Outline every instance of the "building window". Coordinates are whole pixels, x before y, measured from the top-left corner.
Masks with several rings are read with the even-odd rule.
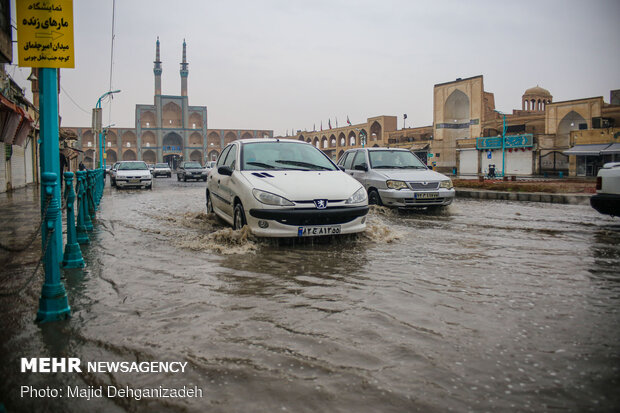
[[[87,142],[87,146],[90,147],[92,147],[92,142],[88,141],[90,142]]]
[[[108,142],[107,145],[109,147],[111,147],[112,143],[113,142]]]
[[[194,122],[192,125],[193,130],[194,129],[196,129],[196,125]]]
[[[150,127],[150,123],[148,122],[146,122],[146,127]]]
[[[131,147],[131,143],[129,142],[127,142],[126,145],[126,147],[129,147],[127,148]]]
[[[150,142],[147,142],[146,145],[146,147],[150,147]]]

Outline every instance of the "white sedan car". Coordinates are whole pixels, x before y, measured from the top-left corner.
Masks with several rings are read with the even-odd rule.
[[[340,170],[326,155],[312,145],[300,141],[273,139],[248,139],[233,142],[224,149],[218,159],[216,167],[209,173],[206,192],[206,206],[208,212],[214,212],[237,230],[247,224],[254,235],[267,237],[299,237],[344,234],[361,232],[365,229],[368,206],[366,191],[360,183]]]
[[[119,188],[132,187],[152,189],[152,175],[146,163],[142,161],[123,161],[118,163],[113,181],[113,185]]]

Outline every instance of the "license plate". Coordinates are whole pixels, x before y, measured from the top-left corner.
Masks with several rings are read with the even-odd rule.
[[[341,233],[341,225],[336,225],[334,226],[312,226],[298,227],[298,237],[312,236],[335,235]]]
[[[132,183],[140,183],[140,179],[130,179],[129,182]]]
[[[438,198],[439,194],[435,192],[426,192],[422,193],[415,193],[414,196],[415,199],[431,199]]]

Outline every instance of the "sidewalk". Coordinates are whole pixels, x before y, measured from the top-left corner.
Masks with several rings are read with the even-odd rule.
[[[24,246],[29,237],[37,228],[41,219],[41,210],[38,184],[29,186],[0,194],[0,242],[4,245],[14,247]],[[14,290],[23,284],[30,276],[42,254],[41,236],[39,230],[36,239],[22,252],[11,252],[0,249],[0,292],[5,293]],[[0,309],[6,317],[9,314],[22,311],[25,307],[16,303],[24,301],[24,296],[20,299],[16,296],[11,298],[3,298],[0,302]],[[37,296],[40,291],[43,272],[40,268],[37,277],[26,289],[26,297],[33,298]]]
[[[591,194],[559,193],[527,192],[514,192],[504,191],[484,190],[465,188],[456,188],[456,197],[495,200],[509,200],[516,201],[539,202],[584,205],[589,205]]]

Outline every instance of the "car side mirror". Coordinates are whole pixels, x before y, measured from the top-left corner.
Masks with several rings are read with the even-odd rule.
[[[233,171],[230,166],[227,166],[226,165],[218,167],[218,172],[220,175],[231,176],[233,172]]]
[[[340,165],[338,165],[338,167],[341,171],[345,171],[345,170],[344,166]]]
[[[355,165],[354,169],[366,172],[368,171],[368,168],[366,164],[364,163],[365,164],[361,164]]]

